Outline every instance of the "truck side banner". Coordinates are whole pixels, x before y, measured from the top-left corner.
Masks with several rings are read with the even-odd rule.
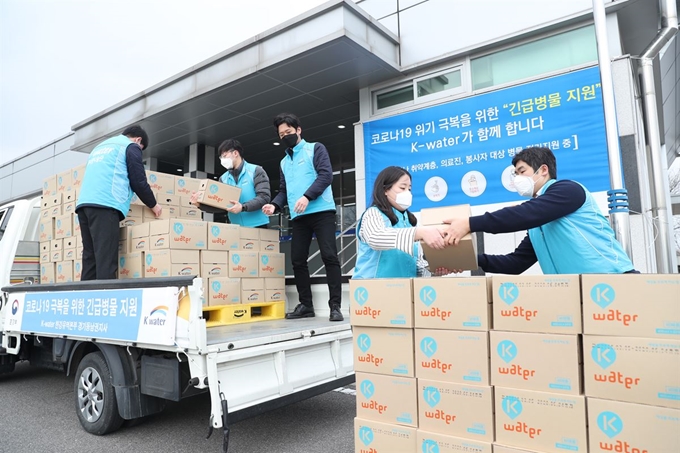
[[[32,333],[36,335],[64,335],[70,337],[81,337],[166,345],[174,345],[178,300],[178,287],[85,291],[12,293],[9,302],[9,309],[5,315],[4,330],[8,332]]]
[[[398,165],[408,170],[412,176],[414,210],[442,206],[463,204],[480,205],[521,200],[512,183],[512,158],[523,148],[533,146],[547,147],[556,154],[559,179],[573,179],[584,185],[592,192],[609,190],[609,172],[602,100],[598,68],[593,67],[386,118],[363,123],[365,159],[367,206],[371,205],[373,184],[379,172],[388,165]]]

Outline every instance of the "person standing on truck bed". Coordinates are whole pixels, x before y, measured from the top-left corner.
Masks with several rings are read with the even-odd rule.
[[[267,204],[261,209],[265,214],[270,215],[282,211],[285,205],[289,205],[292,229],[291,259],[300,302],[291,313],[286,314],[286,319],[297,319],[315,316],[312,296],[310,275],[307,262],[312,238],[315,233],[325,269],[329,291],[330,321],[342,321],[344,318],[340,310],[341,304],[341,270],[337,254],[336,237],[335,203],[331,186],[333,174],[330,158],[326,147],[320,143],[310,143],[301,138],[301,125],[298,117],[289,113],[283,113],[274,118],[274,125],[281,140],[286,147],[285,155],[280,164],[280,190],[271,204]]]
[[[142,160],[142,150],[148,146],[149,141],[147,133],[137,124],[124,130],[122,134],[108,139],[97,145],[90,154],[78,197],[76,211],[80,223],[83,248],[81,281],[92,280],[115,279],[117,275],[118,261],[119,224],[127,215],[134,192],[141,201],[152,210],[157,218],[161,216],[162,208],[158,204],[148,183]]]
[[[234,139],[227,139],[220,144],[218,149],[221,165],[227,170],[220,178],[220,182],[241,188],[240,200],[229,200],[230,206],[224,208],[228,213],[230,223],[247,227],[268,228],[269,218],[261,210],[264,205],[270,202],[271,198],[269,177],[262,167],[248,162],[243,158],[243,148],[239,141]],[[200,203],[196,201],[198,193],[193,193],[191,200],[192,204],[200,207]]]

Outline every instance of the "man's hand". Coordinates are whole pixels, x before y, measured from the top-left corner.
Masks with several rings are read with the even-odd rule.
[[[294,208],[294,212],[298,214],[303,214],[307,207],[309,203],[309,201],[305,196],[301,196],[296,202]]]
[[[226,209],[229,213],[238,214],[242,212],[243,205],[239,202],[236,200],[229,200],[229,201],[232,205],[231,207],[227,207]]]
[[[442,231],[440,231],[440,227],[434,226],[422,226],[418,228],[417,226],[415,240],[421,240],[432,249],[439,250],[446,248],[446,243],[444,239],[444,235]]]
[[[446,238],[446,243],[449,245],[457,245],[460,243],[460,239],[470,233],[469,217],[461,218],[444,220],[444,223],[449,225],[444,231]]]
[[[152,208],[151,208],[156,218],[160,218],[160,217],[162,214],[162,207],[158,204],[157,204]]]
[[[190,199],[190,204],[191,204],[197,207],[200,207],[200,203],[196,200],[198,200],[198,192],[193,192]]]
[[[456,272],[444,267],[437,267],[432,274],[432,275],[437,276],[442,276],[447,275],[451,273]]]
[[[264,214],[269,216],[274,215],[276,207],[272,204],[266,204],[262,207],[262,211]]]

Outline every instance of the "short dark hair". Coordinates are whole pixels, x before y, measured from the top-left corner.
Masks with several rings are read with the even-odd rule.
[[[516,166],[517,162],[523,161],[532,167],[535,172],[543,165],[547,165],[549,172],[550,179],[557,179],[556,158],[550,149],[543,147],[530,147],[524,149],[515,155],[512,161],[512,165]]]
[[[148,135],[142,127],[138,125],[132,125],[125,129],[122,134],[130,138],[141,138],[141,144],[144,149],[148,148],[149,144],[149,140]]]
[[[395,225],[398,221],[391,204],[385,193],[389,189],[404,175],[408,175],[412,180],[410,173],[403,168],[395,166],[389,166],[382,170],[377,176],[373,186],[372,205],[376,207],[384,214],[388,217],[392,225]],[[406,210],[408,216],[409,222],[412,226],[416,226],[418,220],[410,211]]]
[[[281,113],[274,118],[273,124],[277,131],[280,125],[285,123],[287,125],[296,129],[301,127],[300,119],[295,115],[291,113]]]
[[[243,155],[243,148],[239,141],[235,139],[226,139],[219,145],[218,150],[218,158],[224,151],[234,150],[238,151],[241,156]]]

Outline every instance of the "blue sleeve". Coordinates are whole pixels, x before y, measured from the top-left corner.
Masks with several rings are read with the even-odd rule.
[[[545,193],[516,206],[507,207],[494,212],[488,212],[482,215],[470,217],[470,231],[475,232],[485,232],[494,234],[520,231],[538,227],[574,212],[584,204],[586,197],[585,190],[578,183],[568,180],[556,182],[546,189]]]
[[[314,168],[317,173],[317,178],[303,195],[310,201],[316,199],[325,191],[327,187],[331,185],[333,178],[333,170],[328,152],[325,146],[320,143],[315,143],[313,164]]]
[[[139,198],[147,207],[152,208],[157,204],[156,199],[148,183],[142,160],[142,149],[135,143],[131,143],[126,149],[126,159],[128,175],[131,189],[137,194]]]
[[[478,254],[478,265],[486,272],[499,273],[513,275],[518,275],[525,271],[538,261],[532,244],[528,235],[527,235],[512,253],[505,255],[496,255]]]

